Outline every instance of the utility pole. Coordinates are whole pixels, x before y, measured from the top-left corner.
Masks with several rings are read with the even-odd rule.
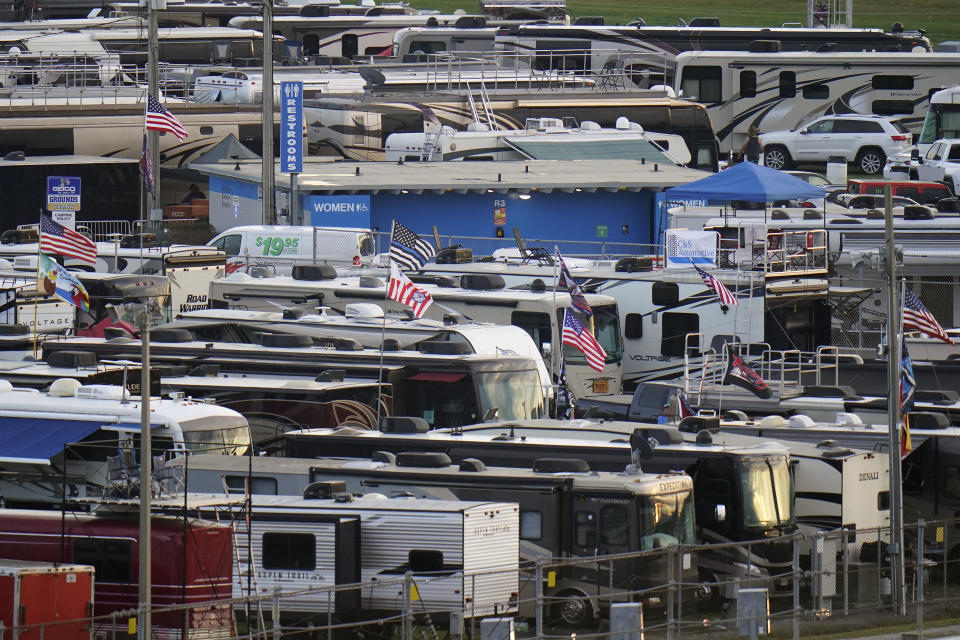
[[[139,632],[139,640],[150,640],[152,636],[151,595],[152,577],[152,532],[151,523],[152,471],[152,452],[150,410],[150,370],[149,313],[145,304],[140,313],[140,325],[142,352],[140,391],[141,403],[140,469],[139,490],[140,495],[139,532],[139,603],[141,611],[138,628]]]
[[[159,101],[160,97],[159,86],[159,56],[158,33],[158,20],[157,11],[166,8],[166,0],[145,0],[148,4],[148,50],[147,70],[148,80],[148,93]],[[159,209],[160,185],[159,172],[160,162],[159,139],[159,132],[155,130],[147,130],[148,140],[148,151],[154,175],[154,189],[153,194],[149,195],[147,203],[149,219],[154,219],[154,212]]]
[[[263,55],[262,74],[263,78],[262,133],[262,224],[271,224],[275,223],[274,187],[275,179],[273,126],[274,116],[273,81],[272,0],[264,0],[262,7],[263,13],[262,30],[263,44]]]
[[[888,307],[887,321],[888,391],[888,420],[889,430],[891,533],[888,551],[890,556],[892,604],[895,615],[906,615],[905,600],[902,497],[900,443],[900,375],[901,345],[899,337],[901,310],[896,277],[897,265],[893,221],[892,189],[888,184],[885,189],[886,268]]]

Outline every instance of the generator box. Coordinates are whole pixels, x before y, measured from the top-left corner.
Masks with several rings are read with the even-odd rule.
[[[92,640],[92,626],[89,619],[93,612],[94,570],[93,566],[0,559],[0,622],[6,630],[4,637],[16,640],[38,640],[42,638],[56,638],[60,640]]]

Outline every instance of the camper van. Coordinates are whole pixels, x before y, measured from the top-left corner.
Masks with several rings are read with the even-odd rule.
[[[227,273],[246,272],[255,267],[264,275],[289,275],[294,265],[323,263],[327,264],[356,265],[370,263],[375,252],[375,244],[371,230],[356,228],[300,226],[251,225],[231,228],[214,237],[208,244],[225,252],[228,258]]]

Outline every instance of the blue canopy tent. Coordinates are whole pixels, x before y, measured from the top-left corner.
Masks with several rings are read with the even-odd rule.
[[[723,202],[744,201],[767,203],[797,199],[824,199],[828,193],[824,190],[786,173],[760,165],[748,162],[743,162],[727,169],[693,182],[666,189],[664,193],[666,201],[685,200],[706,200]]]

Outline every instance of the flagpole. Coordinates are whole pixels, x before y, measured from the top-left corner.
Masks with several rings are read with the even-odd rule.
[[[159,85],[159,57],[158,18],[157,11],[166,7],[166,0],[148,0],[148,70],[148,96],[154,96],[159,102],[160,98]],[[160,164],[159,141],[159,132],[155,130],[145,131],[148,137],[148,152],[150,156],[150,163],[155,174],[153,192],[147,200],[150,211],[158,208],[159,190],[159,168]],[[145,101],[144,123],[146,124],[146,113],[147,101]]]
[[[892,191],[888,184],[885,189],[886,270],[888,293],[887,341],[888,411],[888,438],[890,476],[891,516],[890,555],[892,603],[894,615],[906,615],[905,600],[903,534],[903,526],[899,423],[900,404],[899,399],[900,342],[898,338],[900,325],[898,316],[903,316],[903,307],[896,304],[900,298],[897,293],[896,258],[893,219]]]
[[[559,408],[557,404],[559,393],[560,372],[562,371],[562,366],[563,350],[561,336],[562,329],[558,324],[556,334],[551,333],[553,356],[551,359],[551,384],[556,380],[557,385],[554,396],[555,414],[559,419]],[[557,289],[559,285],[559,272],[560,258],[559,247],[555,244],[554,277],[552,303],[551,324],[555,325],[557,307],[556,303]],[[568,385],[568,395],[569,393],[569,383]]]
[[[387,278],[383,307],[380,348],[378,371],[377,398],[377,412],[376,429],[380,431],[382,396],[382,383],[384,356],[385,329],[387,320],[387,311],[390,282],[392,278],[392,268],[391,271],[391,278]],[[392,220],[390,238],[392,242],[395,220]],[[392,259],[388,257],[388,269],[392,264]]]
[[[43,214],[41,209],[41,219],[38,225],[37,252],[36,294],[34,297],[34,326],[33,355],[36,359],[38,355],[38,343],[39,339],[38,326],[38,308],[39,296],[41,292],[40,274],[41,256],[41,248],[42,218]]]

